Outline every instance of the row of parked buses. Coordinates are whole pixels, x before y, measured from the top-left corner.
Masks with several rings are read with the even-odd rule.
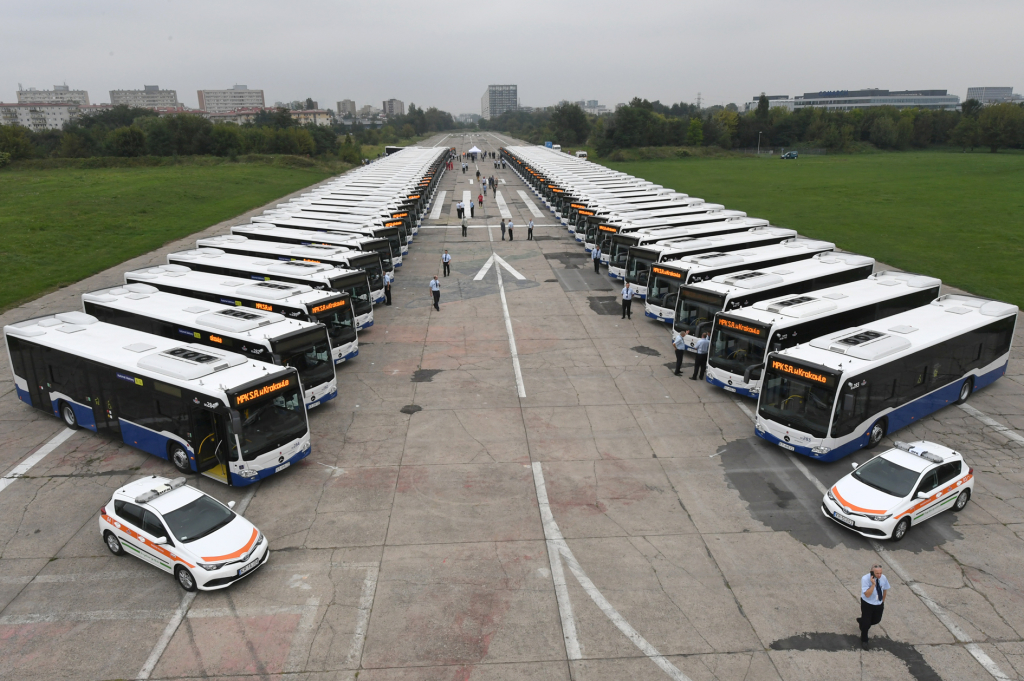
[[[62,419],[70,427],[117,434],[128,444],[169,461],[182,473],[199,473],[231,485],[246,485],[284,469],[311,453],[307,412],[338,395],[336,367],[358,355],[358,332],[373,326],[373,305],[384,299],[385,278],[401,265],[444,171],[448,149],[409,148],[354,170],[217,237],[198,239],[195,249],[169,254],[165,265],[126,272],[123,284],[83,294],[81,310],[33,318],[3,328],[19,399]]]
[[[800,237],[793,231],[592,163],[539,147],[507,147],[501,155],[589,252],[598,247],[610,277],[630,283],[644,302],[646,317],[670,325],[692,349],[705,334],[710,340],[706,381],[714,386],[757,401],[755,434],[788,450],[822,461],[833,461],[859,449],[874,447],[887,435],[951,403],[959,403],[1005,374],[1018,311],[1015,305],[964,295],[941,295],[939,279],[908,273],[876,270],[873,258],[839,252],[832,243]]]

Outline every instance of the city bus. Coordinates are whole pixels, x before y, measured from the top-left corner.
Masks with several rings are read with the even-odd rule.
[[[1018,311],[1015,305],[963,295],[944,295],[926,306],[820,337],[781,352],[768,354],[754,431],[760,438],[796,453],[823,461],[834,461],[862,448],[874,448],[883,438],[949,404],[965,402],[973,392],[989,385],[1006,373]]]
[[[240,235],[230,234],[199,239],[196,243],[196,248],[216,248],[228,253],[289,261],[297,261],[329,264],[340,269],[361,270],[366,272],[371,292],[371,301],[376,304],[384,300],[384,292],[383,271],[380,259],[376,252],[365,253],[342,246],[314,245],[301,245],[253,239]]]
[[[864,279],[873,274],[874,258],[854,254],[827,252],[816,254],[812,257],[779,265],[746,268],[688,284],[679,287],[673,323],[674,333],[690,334],[686,339],[688,347],[693,348],[700,336],[711,331],[715,315],[721,311],[729,311],[750,306],[759,301],[788,294],[799,294]]]
[[[765,357],[768,351],[778,352],[816,337],[894,315],[927,304],[939,297],[941,283],[938,279],[903,272],[886,271],[873,274],[865,279],[803,293],[791,293],[756,302],[750,306],[716,314],[711,329],[711,343],[706,374],[707,382],[731,392],[755,399],[760,392]]]
[[[650,211],[646,210],[629,213],[617,212],[616,219],[599,223],[594,235],[602,252],[601,261],[608,265],[612,247],[611,240],[617,234],[626,234],[646,229],[665,228],[672,225],[672,220],[676,218],[686,218],[720,212],[725,210],[723,205],[706,203],[701,198],[690,204],[681,203],[670,214],[659,216],[663,211]],[[735,211],[735,217],[747,216],[745,212]],[[585,247],[593,247],[594,243],[585,243]],[[588,224],[588,236],[590,231]]]
[[[356,236],[387,239],[391,248],[393,267],[400,267],[402,263],[402,256],[408,249],[403,246],[403,240],[401,234],[396,226],[387,227],[373,225],[369,223],[346,222],[317,218],[312,218],[299,213],[286,213],[277,215],[265,214],[251,218],[251,224],[270,224],[278,227],[311,231],[318,231],[350,234]]]
[[[180,265],[196,270],[259,281],[276,281],[307,285],[313,288],[349,293],[359,331],[373,326],[373,314],[370,288],[365,271],[338,269],[326,264],[291,261],[285,262],[263,258],[230,254],[219,249],[203,248],[167,254],[168,263]]]
[[[394,266],[391,254],[391,246],[387,239],[370,237],[342,232],[318,232],[310,230],[285,228],[268,223],[256,223],[258,224],[238,225],[231,227],[231,233],[257,240],[304,245],[317,245],[340,246],[361,251],[365,253],[377,253],[384,272],[393,272]]]
[[[25,403],[60,418],[70,428],[117,435],[128,445],[167,460],[182,473],[199,473],[228,485],[245,486],[283,470],[310,454],[310,434],[296,369],[276,366],[221,349],[166,338],[107,324],[81,312],[68,312],[34,318],[3,327],[17,395]]]
[[[254,282],[249,278],[231,277],[193,270],[179,265],[165,265],[157,267],[125,272],[126,284],[140,283],[152,286],[164,292],[236,307],[243,307],[278,313],[287,318],[322,324],[326,327],[335,364],[340,364],[358,355],[359,350],[355,318],[349,293],[315,289],[310,286],[277,281]]]
[[[337,397],[337,380],[327,330],[323,325],[287,318],[277,313],[253,309],[241,309],[223,304],[196,300],[192,298],[164,292],[148,284],[135,283],[86,293],[82,296],[84,312],[103,322],[173,339],[188,339],[189,343],[220,348],[279,366],[292,366],[298,371],[305,407],[311,409]]]
[[[360,210],[336,207],[290,204],[290,208],[265,211],[264,217],[286,218],[291,217],[348,224],[369,221],[375,224],[379,223],[386,228],[396,228],[398,236],[398,242],[403,255],[408,255],[410,235],[408,228],[404,220],[388,220],[386,215],[382,216],[379,211],[357,212]],[[258,221],[254,216],[253,221]]]
[[[733,219],[747,217],[746,212],[717,208],[704,210],[708,203],[701,206],[694,206],[675,216],[654,219],[644,212],[640,211],[634,213],[601,215],[588,218],[584,229],[578,226],[576,234],[577,241],[582,241],[587,252],[591,252],[600,233],[606,240],[623,230],[634,231],[644,228],[663,228],[687,226],[716,222],[724,222]],[[607,246],[603,241],[602,250]]]
[[[836,248],[833,243],[798,237],[774,244],[731,251],[711,251],[651,265],[645,304],[645,316],[669,324],[673,323],[680,286],[707,280],[728,273],[762,267],[769,267],[812,257],[817,254],[832,251]]]

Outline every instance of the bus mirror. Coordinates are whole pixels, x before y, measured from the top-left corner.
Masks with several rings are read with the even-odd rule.
[[[755,380],[761,377],[763,370],[763,364],[757,364],[755,365],[750,365],[745,369],[743,378],[744,382],[749,383],[753,379]]]
[[[242,430],[242,423],[240,415],[236,412],[231,412],[231,427],[234,434],[240,435]]]

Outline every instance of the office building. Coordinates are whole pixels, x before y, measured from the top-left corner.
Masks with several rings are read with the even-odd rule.
[[[405,115],[404,103],[402,101],[395,99],[390,99],[388,100],[384,100],[382,110],[385,116],[389,118]]]
[[[357,115],[355,100],[345,99],[337,102],[337,109],[339,116],[353,118]]]
[[[80,105],[75,102],[64,102],[42,103],[20,102],[18,103],[0,103],[0,125],[20,125],[36,132],[47,130],[57,130],[61,128],[80,114]]]
[[[1024,102],[1024,95],[1018,94],[1013,94],[1013,87],[969,87],[967,91],[967,99],[974,99],[986,105],[1002,103],[1020,103]]]
[[[489,85],[481,99],[481,114],[483,119],[490,119],[509,111],[514,111],[518,109],[518,103],[517,85]]]
[[[760,97],[764,96],[768,100],[769,108],[782,108],[790,111],[794,111],[794,100],[787,95],[766,95],[763,93],[753,97],[752,100],[745,104],[745,111],[755,111],[759,103]]]
[[[249,90],[246,85],[236,85],[232,88],[224,90],[198,90],[199,109],[211,113],[221,113],[246,108],[265,108],[265,103],[263,90]]]
[[[72,90],[66,85],[55,85],[53,90],[38,90],[34,88],[22,89],[20,85],[17,94],[18,103],[73,103],[86,105],[90,103],[87,91],[81,90]]]
[[[360,118],[372,118],[378,116],[382,113],[381,109],[376,108],[371,105],[367,104],[359,109],[358,114]]]
[[[833,111],[847,111],[882,106],[889,106],[901,109],[906,108],[932,109],[937,110],[958,108],[960,104],[959,96],[948,94],[946,90],[916,90],[894,91],[872,88],[867,89],[811,92],[789,99],[782,96],[769,96],[769,107],[782,107],[796,112],[806,108],[821,108]],[[746,105],[747,110],[756,109],[758,97]]]
[[[145,85],[143,90],[110,90],[110,101],[112,105],[125,105],[133,107],[151,108],[166,107],[180,107],[175,90],[161,90],[158,85]]]

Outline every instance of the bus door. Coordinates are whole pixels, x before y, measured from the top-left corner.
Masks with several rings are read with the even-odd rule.
[[[23,350],[21,354],[23,359],[23,377],[26,381],[29,395],[32,406],[52,413],[53,409],[46,385],[48,378],[46,374],[46,366],[43,349],[33,344],[22,343]]]
[[[214,412],[201,408],[193,408],[192,415],[194,424],[195,460],[197,472],[230,485],[227,464],[230,447],[227,437],[227,422],[225,417]]]

